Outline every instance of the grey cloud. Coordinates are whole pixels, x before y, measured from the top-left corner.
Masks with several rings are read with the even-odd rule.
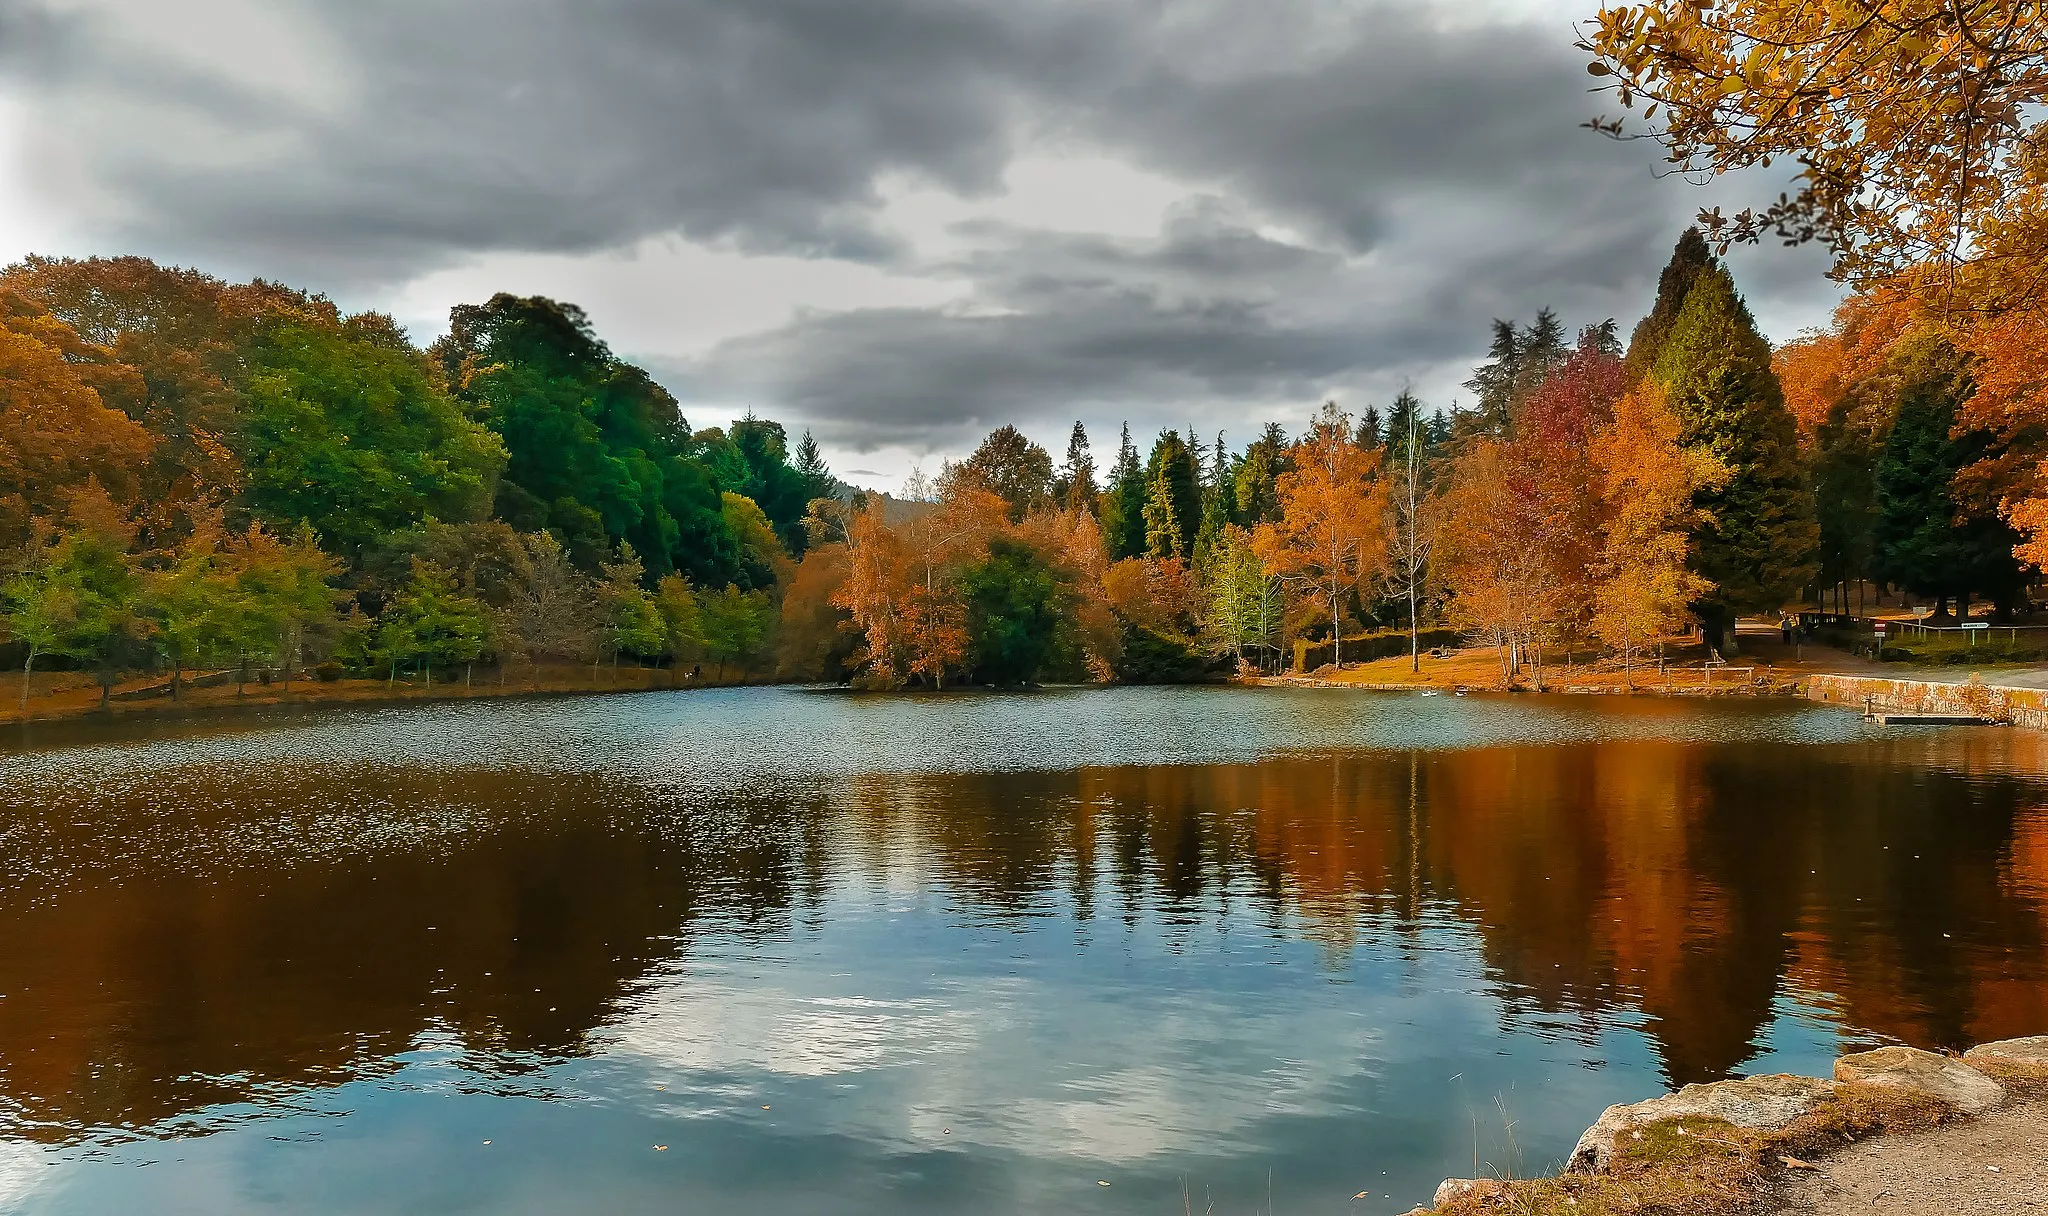
[[[1702,194],[1651,177],[1652,151],[1601,140],[1578,127],[1595,110],[1566,21],[1485,24],[1445,5],[1343,0],[533,0],[307,0],[301,38],[333,61],[334,84],[287,96],[122,39],[118,13],[59,12],[39,0],[0,0],[0,86],[30,102],[51,140],[82,160],[77,207],[114,239],[148,252],[360,294],[472,254],[500,251],[589,252],[668,232],[753,251],[863,260],[970,285],[964,307],[808,315],[690,362],[649,358],[686,401],[745,401],[812,426],[838,449],[962,445],[1002,421],[1056,431],[1074,416],[1240,426],[1251,411],[1390,391],[1406,378],[1447,401],[1484,340],[1487,319],[1554,306],[1572,322],[1641,315],[1671,242]],[[937,258],[892,234],[881,213],[880,185],[897,174],[969,195],[991,190],[1025,147],[1099,152],[1192,184],[1198,192],[1151,241],[978,222],[953,232],[965,251]],[[1811,260],[1756,256],[1736,263],[1761,317],[1795,317],[1828,298]]]
[[[94,183],[140,203],[120,217],[135,242],[273,261],[340,280],[402,277],[438,260],[480,250],[588,251],[671,230],[759,250],[873,259],[901,252],[871,222],[878,177],[900,171],[968,193],[993,187],[1007,162],[1027,94],[1091,71],[1118,39],[1102,35],[1110,8],[1061,0],[1024,6],[921,0],[588,0],[584,3],[412,3],[407,0],[354,0],[322,6],[302,37],[335,58],[345,88],[331,109],[279,99],[206,74],[175,70],[149,48],[124,43],[116,16],[57,15],[26,0],[10,0],[4,21],[15,50],[0,53],[0,70],[30,82],[44,118],[86,157]],[[153,108],[161,124],[142,137],[127,133],[119,116],[131,102]],[[249,163],[222,165],[214,152],[243,140],[261,141]]]

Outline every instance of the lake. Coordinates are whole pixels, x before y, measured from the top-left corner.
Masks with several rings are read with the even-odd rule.
[[[1845,1047],[1894,1042],[1941,1048],[2048,1030],[2048,737],[2011,729],[1878,729],[1848,712],[1796,702],[1400,695],[1212,687],[879,698],[790,689],[708,691],[40,728],[0,744],[0,1213],[1097,1213],[1391,1213],[1425,1200],[1441,1176],[1550,1170],[1601,1108],[1682,1083],[1761,1071],[1823,1072]]]

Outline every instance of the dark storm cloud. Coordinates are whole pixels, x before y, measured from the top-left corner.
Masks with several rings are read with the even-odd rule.
[[[855,259],[968,284],[961,306],[808,315],[689,363],[653,360],[679,391],[785,414],[841,447],[959,445],[996,422],[1055,428],[1078,413],[1120,410],[1202,424],[1243,418],[1238,406],[1418,381],[1442,397],[1454,390],[1493,316],[1527,316],[1547,303],[1575,322],[1639,315],[1674,235],[1701,199],[1677,183],[1652,181],[1650,149],[1601,141],[1578,127],[1595,110],[1567,22],[1486,22],[1459,0],[1433,5],[1317,0],[725,0],[345,0],[276,7],[309,55],[305,84],[235,70],[232,45],[211,63],[126,35],[119,6],[59,12],[34,0],[0,0],[0,87],[30,105],[48,147],[62,148],[68,204],[117,242],[154,253],[360,293],[481,252],[596,252],[666,232],[758,251]],[[897,176],[970,195],[996,190],[1013,155],[1026,148],[1103,154],[1186,183],[1198,194],[1153,241],[964,224],[942,258],[889,225],[879,188]],[[1812,281],[1778,271],[1751,290],[1802,299]]]
[[[8,73],[30,80],[49,122],[76,132],[66,150],[85,156],[94,183],[149,206],[124,213],[134,239],[304,264],[329,276],[403,276],[447,257],[483,250],[586,251],[677,228],[696,240],[729,239],[746,248],[875,259],[894,251],[870,221],[877,175],[905,171],[971,193],[998,181],[1027,95],[1102,69],[1092,61],[1107,47],[1094,4],[965,5],[946,0],[583,0],[577,4],[356,0],[319,6],[302,35],[310,49],[333,60],[336,97],[316,81],[297,99],[165,65],[164,57],[125,38],[116,14],[56,16],[13,0],[5,22],[29,37],[5,54]],[[138,128],[117,121],[130,103],[150,107],[160,121]],[[245,163],[221,163],[241,143],[250,145]]]

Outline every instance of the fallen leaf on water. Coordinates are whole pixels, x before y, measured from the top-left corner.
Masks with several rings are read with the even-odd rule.
[[[1360,1192],[1353,1196],[1353,1201],[1369,1198],[1371,1193],[1369,1192]]]
[[[667,1151],[669,1146],[662,1144],[658,1144],[653,1146],[654,1151],[660,1152],[661,1151]]]
[[[1110,1185],[1106,1180],[1098,1180],[1098,1186],[1106,1187]]]

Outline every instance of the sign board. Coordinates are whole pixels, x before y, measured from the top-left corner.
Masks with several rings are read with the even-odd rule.
[[[1879,621],[1875,623],[1875,632],[1881,635],[1885,633],[1887,629],[1887,624],[1883,621]]]
[[[1961,624],[1959,628],[1973,631],[1982,630],[1986,630],[1990,627],[1988,623],[1979,622]]]

